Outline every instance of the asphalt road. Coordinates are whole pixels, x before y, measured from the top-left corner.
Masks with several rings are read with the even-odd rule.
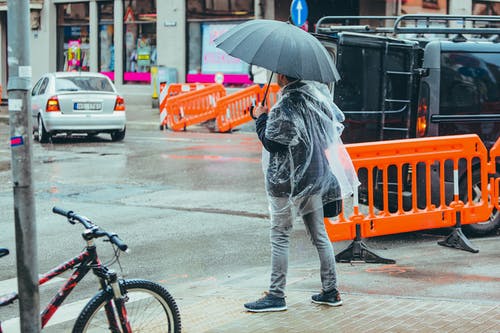
[[[119,143],[111,142],[107,134],[90,139],[84,137],[56,138],[49,144],[33,143],[33,172],[36,206],[36,222],[38,234],[38,251],[40,272],[44,272],[77,254],[84,246],[80,226],[67,224],[64,218],[51,213],[51,207],[58,206],[83,214],[108,231],[116,232],[130,247],[131,253],[120,257],[124,277],[147,278],[169,286],[196,281],[205,281],[227,277],[243,268],[267,265],[269,245],[267,235],[267,206],[260,163],[260,147],[253,133],[213,134],[206,131],[194,133],[179,133],[129,129],[125,140]],[[13,279],[16,275],[12,183],[9,165],[10,153],[7,140],[2,139],[0,173],[0,245],[12,249],[12,255],[1,260],[0,281]],[[90,278],[82,283],[68,301],[91,296],[97,288],[94,278]],[[41,289],[42,304],[56,291],[55,284]],[[112,252],[108,243],[99,243],[98,250],[103,250],[104,262],[112,258]],[[301,250],[305,241],[297,240],[295,249],[301,259],[313,254],[311,249],[305,252]],[[8,126],[0,123],[0,137],[8,138]],[[9,317],[16,308],[1,309]]]
[[[267,287],[267,280],[252,272],[265,272],[269,264],[267,204],[260,161],[261,147],[252,131],[240,131],[229,134],[215,134],[201,128],[185,132],[155,131],[139,127],[129,128],[124,142],[114,143],[105,134],[92,139],[83,137],[57,138],[48,144],[33,143],[33,175],[36,205],[36,221],[40,272],[44,272],[77,254],[84,247],[79,226],[67,224],[62,217],[50,213],[53,206],[59,206],[85,215],[106,230],[115,232],[130,246],[131,253],[120,256],[121,269],[116,263],[113,268],[129,278],[145,278],[165,284],[180,303],[208,291],[215,284],[235,283],[255,287],[256,296]],[[449,231],[438,230],[383,237],[365,241],[379,254],[397,260],[397,265],[360,265],[338,264],[341,290],[352,293],[464,299],[495,302],[500,299],[500,262],[492,238],[474,240],[482,251],[478,255],[440,247],[435,243]],[[9,164],[8,125],[0,124],[0,230],[0,246],[10,248],[13,255],[0,259],[0,295],[4,293],[1,282],[10,281],[16,277],[12,184]],[[297,221],[291,244],[290,257],[292,267],[318,267],[317,255],[310,243],[301,222]],[[98,289],[95,279],[90,277],[83,282],[68,299],[69,303],[90,297]],[[57,291],[58,283],[41,288],[42,305]],[[98,242],[98,248],[105,262],[113,258],[109,243]],[[17,305],[0,309],[0,320],[16,317]],[[334,243],[336,251],[345,248],[350,242]],[[319,284],[309,286],[312,290],[319,289]]]

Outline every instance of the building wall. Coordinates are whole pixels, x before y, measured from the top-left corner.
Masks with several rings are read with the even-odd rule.
[[[186,0],[157,0],[157,39],[158,65],[174,68],[177,70],[177,81],[185,82],[188,57],[187,40]],[[33,83],[44,73],[57,70],[57,22],[56,3],[62,3],[81,2],[86,0],[45,0],[40,15],[40,29],[30,31],[30,39],[31,59]],[[270,19],[288,16],[291,0],[255,0],[255,16]],[[402,2],[378,0],[359,0],[359,15],[394,15],[395,4]],[[124,84],[119,74],[123,73],[123,49],[115,47],[115,71],[117,75],[116,81],[118,89],[143,94],[149,94],[153,88],[149,85]],[[0,53],[3,59],[0,63],[0,79],[3,87],[7,86],[7,63],[6,59],[7,39],[6,31],[7,25],[6,19],[7,15],[0,15]],[[123,23],[124,7],[121,0],[114,0],[115,15],[114,36],[116,45],[123,42]],[[473,0],[438,0],[442,4],[446,3],[450,14],[462,15],[471,13]],[[87,0],[90,4],[91,15],[96,15],[98,0]],[[93,52],[90,66],[93,71],[97,71],[97,52]],[[91,47],[97,47],[97,31],[92,31]],[[320,0],[312,1],[308,1],[311,7]],[[96,24],[96,16],[91,19],[91,24]],[[8,95],[4,87],[3,98]],[[0,0],[0,7],[7,2]],[[334,12],[328,14],[337,14],[338,7]],[[334,3],[330,0],[322,4]]]
[[[391,8],[398,4],[396,1],[388,3],[384,0],[360,0],[359,9],[359,16],[391,16],[395,14],[395,8]]]
[[[472,0],[449,0],[449,13],[455,15],[471,15],[472,5]]]
[[[43,7],[40,13],[40,22],[41,22],[39,30],[30,30],[32,76],[33,84],[46,72],[55,71],[56,67],[56,40],[54,37],[56,34],[56,28],[55,5],[50,2],[46,2]]]
[[[186,0],[158,0],[157,5],[157,42],[159,65],[170,67],[177,69],[178,80],[183,82],[186,75],[186,25]]]
[[[1,98],[6,98],[7,94],[6,88],[7,86],[7,46],[6,48],[7,42],[6,16],[7,12],[2,12],[0,15],[0,83],[2,87],[2,94]]]

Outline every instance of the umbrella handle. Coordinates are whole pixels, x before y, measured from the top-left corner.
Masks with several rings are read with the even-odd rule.
[[[263,107],[267,98],[268,92],[272,79],[274,72],[271,72],[271,74],[265,91],[263,99],[261,104]]]
[[[274,72],[271,72],[271,75],[268,82],[261,105],[264,106],[268,93],[269,87],[271,83],[271,82]],[[251,118],[255,120],[257,119],[253,114],[253,112],[255,105],[252,105],[250,108],[250,114]]]

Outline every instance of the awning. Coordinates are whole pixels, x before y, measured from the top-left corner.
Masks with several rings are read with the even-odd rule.
[[[43,7],[43,0],[30,0],[30,9],[36,9],[41,10]],[[0,11],[7,11],[7,0],[0,0]]]

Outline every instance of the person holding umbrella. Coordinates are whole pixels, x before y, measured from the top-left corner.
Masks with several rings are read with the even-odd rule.
[[[255,312],[286,311],[285,291],[288,266],[289,238],[296,215],[301,217],[313,244],[317,249],[320,261],[321,292],[312,296],[312,302],[334,306],[342,305],[342,301],[338,291],[334,252],[324,226],[324,205],[340,200],[355,193],[354,188],[359,185],[356,173],[340,138],[343,128],[344,115],[333,102],[333,97],[324,83],[337,81],[339,77],[328,53],[317,39],[300,29],[284,22],[265,20],[253,20],[238,26],[216,40],[216,45],[231,55],[236,56],[251,64],[255,64],[277,73],[277,80],[281,90],[281,97],[270,111],[264,102],[253,110],[253,115],[256,119],[256,132],[263,146],[263,164],[271,221],[271,278],[269,289],[265,296],[254,302],[243,304],[247,311]]]

